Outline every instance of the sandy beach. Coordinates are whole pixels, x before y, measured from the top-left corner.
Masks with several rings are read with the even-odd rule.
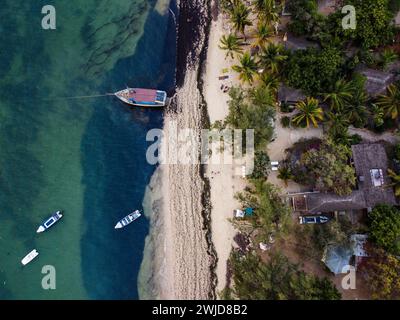
[[[234,174],[234,169],[233,165],[220,163],[207,165],[207,173],[210,183],[211,219],[212,240],[218,257],[216,272],[218,282],[217,287],[217,293],[224,289],[226,284],[227,264],[231,249],[234,244],[233,238],[236,233],[234,227],[228,219],[232,218],[234,209],[240,208],[238,201],[234,198],[234,194],[244,189],[245,183],[244,179]],[[225,59],[225,53],[218,46],[219,40],[224,33],[223,27],[224,22],[221,14],[215,16],[211,24],[205,71],[203,78],[204,83],[203,88],[204,97],[207,104],[207,110],[211,124],[219,120],[223,121],[228,114],[229,108],[227,102],[229,98],[228,94],[223,92],[220,88],[222,84],[230,86],[233,84],[238,84],[238,80],[232,72],[224,73],[230,77],[225,80],[219,80],[223,69],[227,68],[229,71],[232,64],[229,58]]]
[[[213,271],[214,259],[212,245],[207,236],[208,228],[204,202],[204,195],[206,191],[206,185],[201,174],[201,164],[188,164],[174,163],[166,158],[166,163],[159,165],[148,188],[143,206],[150,221],[151,230],[146,242],[146,256],[143,260],[140,277],[141,299],[155,298],[160,299],[214,299]],[[161,144],[161,153],[170,154],[172,146],[168,138],[175,134],[171,128],[176,124],[178,129],[192,129],[195,135],[199,136],[204,122],[204,107],[198,85],[198,77],[201,61],[200,57],[205,41],[208,9],[203,0],[189,3],[180,2],[177,73],[177,87],[176,92],[164,116],[163,138]],[[200,149],[196,149],[193,156],[199,160],[200,154]]]

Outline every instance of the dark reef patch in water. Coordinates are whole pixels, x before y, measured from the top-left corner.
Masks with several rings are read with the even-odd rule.
[[[93,115],[87,126],[82,146],[84,173],[83,181],[86,186],[84,205],[84,219],[87,230],[81,240],[83,282],[90,299],[137,299],[138,295],[136,282],[143,255],[145,237],[148,233],[149,224],[144,216],[122,230],[114,230],[115,223],[134,209],[141,209],[144,193],[155,167],[148,164],[145,157],[146,151],[151,142],[146,142],[145,136],[150,129],[162,127],[162,110],[131,109],[115,99],[111,99],[96,106]],[[174,84],[175,62],[175,27],[170,15],[161,16],[155,11],[151,11],[146,22],[143,36],[137,45],[136,53],[131,57],[119,61],[102,85],[104,91],[114,91],[127,85],[131,87],[156,87],[168,91]]]

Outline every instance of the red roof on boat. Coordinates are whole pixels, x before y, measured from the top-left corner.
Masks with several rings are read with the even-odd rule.
[[[157,90],[151,89],[144,89],[138,88],[140,89],[130,89],[129,92],[129,97],[134,99],[134,100],[139,102],[142,101],[149,101],[154,102],[156,98],[156,96]]]

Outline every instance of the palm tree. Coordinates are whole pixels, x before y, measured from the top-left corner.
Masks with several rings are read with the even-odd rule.
[[[356,127],[364,127],[368,118],[368,110],[366,106],[368,100],[368,96],[364,90],[357,90],[359,89],[353,91],[352,97],[350,101],[345,105],[343,112],[348,118],[352,124]]]
[[[353,86],[351,82],[348,82],[343,79],[339,79],[341,80],[336,81],[332,89],[330,92],[322,94],[324,98],[324,101],[328,101],[330,102],[331,110],[342,111],[344,106],[348,100],[352,98]]]
[[[257,71],[257,64],[247,51],[240,59],[240,65],[236,65],[232,67],[233,70],[239,73],[239,77],[243,82],[252,83],[255,75]]]
[[[394,170],[388,169],[387,171],[393,182],[389,185],[387,186],[394,187],[395,194],[397,197],[400,196],[400,175],[393,171]]]
[[[283,46],[279,44],[274,44],[272,43],[267,46],[265,46],[261,48],[261,52],[259,56],[261,66],[267,70],[269,70],[273,73],[278,73],[280,65],[288,58],[288,56],[284,54],[284,51]]]
[[[293,122],[297,125],[305,125],[308,129],[311,123],[312,123],[315,128],[319,127],[318,126],[318,120],[322,121],[324,117],[323,116],[323,111],[319,104],[317,99],[311,97],[307,97],[305,101],[301,101],[296,104],[296,108],[299,112],[292,118],[292,122]]]
[[[259,18],[263,20],[267,23],[269,23],[274,22],[279,20],[278,8],[275,3],[275,0],[253,0],[253,5],[256,11]]]
[[[342,113],[338,113],[328,112],[327,115],[329,120],[329,124],[328,135],[337,143],[347,145],[348,143],[351,138],[348,132],[348,127],[350,123],[347,117]]]
[[[371,112],[370,112],[373,118],[374,125],[377,127],[379,127],[383,125],[384,123],[384,117],[385,113],[382,107],[375,104],[371,104]]]
[[[393,49],[389,48],[390,49],[385,49],[380,55],[378,59],[378,63],[377,63],[379,67],[385,70],[389,64],[395,61],[398,57],[398,56]]]
[[[400,91],[399,89],[396,85],[392,84],[388,86],[386,95],[380,95],[378,98],[377,105],[382,107],[385,111],[385,116],[388,117],[390,116],[392,119],[396,119],[399,117],[400,113]]]
[[[259,106],[266,108],[273,106],[274,108],[275,104],[275,99],[273,95],[272,90],[268,87],[264,85],[262,85],[255,88],[254,88],[249,91],[249,95],[253,104]]]
[[[246,41],[245,29],[247,26],[251,26],[252,24],[250,20],[249,19],[250,9],[245,6],[243,2],[240,1],[235,4],[231,13],[231,21],[236,31],[242,33]]]
[[[347,117],[342,113],[338,113],[328,112],[327,114],[329,121],[329,134],[333,137],[340,135],[342,132],[346,131],[350,123]]]
[[[219,5],[223,13],[231,14],[234,8],[241,0],[219,0]]]
[[[243,52],[241,38],[240,38],[233,34],[229,34],[228,36],[224,35],[221,37],[220,42],[219,48],[223,50],[226,50],[226,53],[225,60],[229,55],[233,60],[234,56],[234,52],[235,53],[239,54]]]
[[[288,181],[294,178],[294,177],[291,170],[287,165],[283,165],[278,168],[278,176],[277,174],[278,179],[284,180],[283,181],[286,188],[288,185]]]
[[[257,26],[256,34],[255,36],[255,40],[253,44],[253,47],[263,47],[269,41],[269,37],[271,37],[272,33],[272,32],[269,26],[265,23],[259,23]]]
[[[275,74],[265,72],[260,75],[260,78],[264,85],[266,86],[275,93],[277,92],[279,85],[280,81],[277,75]]]

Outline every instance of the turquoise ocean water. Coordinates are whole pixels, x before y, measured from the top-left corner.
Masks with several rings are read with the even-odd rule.
[[[143,254],[145,236],[148,232],[148,221],[143,217],[132,225],[118,232],[113,229],[115,222],[135,208],[141,208],[145,188],[155,168],[146,163],[145,153],[149,143],[144,139],[148,129],[162,127],[162,110],[129,109],[111,96],[87,99],[61,99],[60,97],[83,96],[113,92],[126,86],[155,87],[169,91],[174,85],[175,55],[175,29],[173,17],[169,12],[169,0],[57,0],[47,1],[0,0],[0,299],[137,299],[137,277]],[[47,232],[37,235],[35,231],[42,220],[58,208],[65,211],[64,219]],[[42,6],[52,4],[56,10],[56,30],[41,29]],[[44,290],[41,285],[43,276],[41,272],[43,265],[53,265],[56,271],[56,290]],[[39,251],[39,257],[23,268],[20,261],[33,247]]]

